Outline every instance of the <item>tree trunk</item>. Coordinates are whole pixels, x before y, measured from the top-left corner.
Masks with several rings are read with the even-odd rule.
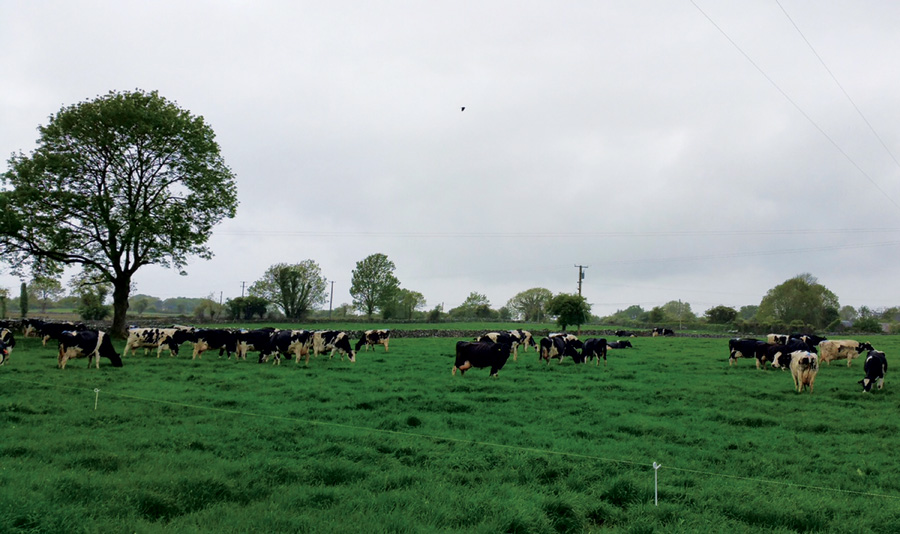
[[[127,313],[129,306],[128,300],[130,291],[130,278],[126,279],[123,277],[114,281],[113,300],[113,317],[111,330],[110,334],[115,337],[125,338],[127,334],[126,323]]]

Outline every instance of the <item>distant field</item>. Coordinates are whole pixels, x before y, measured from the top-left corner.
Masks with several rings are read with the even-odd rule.
[[[895,451],[900,423],[900,383],[888,374],[885,390],[861,394],[862,360],[822,367],[813,394],[796,394],[788,372],[757,370],[749,359],[728,367],[726,340],[695,338],[637,338],[634,349],[610,351],[608,366],[539,363],[533,350],[510,362],[494,380],[485,369],[451,377],[454,338],[394,339],[390,351],[361,352],[356,363],[319,356],[306,367],[289,362],[280,366],[223,360],[207,353],[202,360],[129,356],[118,370],[104,360],[97,371],[80,359],[57,371],[54,349],[23,339],[0,374],[0,532],[559,532],[900,532],[900,462]],[[867,338],[892,358],[900,346],[897,336]],[[654,506],[654,462],[659,462],[659,506]]]

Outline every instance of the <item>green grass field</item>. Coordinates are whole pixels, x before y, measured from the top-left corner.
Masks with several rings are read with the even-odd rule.
[[[610,352],[608,366],[539,363],[533,350],[509,361],[497,380],[488,378],[487,368],[451,377],[455,338],[394,339],[390,351],[361,352],[356,363],[319,356],[306,367],[289,362],[279,366],[221,359],[207,352],[201,360],[129,356],[118,370],[103,360],[98,371],[79,359],[58,371],[54,349],[20,338],[9,364],[0,368],[0,532],[698,532],[900,532],[900,465],[896,453],[900,396],[890,373],[883,391],[861,394],[862,360],[822,367],[813,394],[796,394],[788,371],[758,371],[750,359],[728,367],[726,339],[680,338],[635,338],[635,348]],[[869,339],[891,359],[900,343],[893,335]],[[659,506],[654,505],[654,462],[659,462]]]

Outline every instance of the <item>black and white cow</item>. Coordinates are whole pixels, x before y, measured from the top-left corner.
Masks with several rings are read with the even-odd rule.
[[[817,355],[817,348],[810,346],[802,340],[794,338],[789,338],[786,344],[768,344],[764,357],[757,356],[758,360],[757,367],[765,367],[766,362],[771,363],[772,367],[781,367],[783,370],[788,368],[788,364],[780,365],[778,363],[779,359],[784,355],[789,355],[795,352],[810,352]]]
[[[48,340],[59,340],[60,336],[63,332],[78,331],[88,330],[87,326],[83,323],[65,322],[46,322],[42,321],[36,325],[36,332],[38,337],[42,338],[42,343],[45,347]]]
[[[608,342],[607,347],[611,349],[616,349],[633,348],[633,346],[629,340],[616,340],[618,341]]]
[[[290,357],[292,354],[297,364],[304,355],[308,365],[309,355],[312,345],[313,332],[308,330],[276,330],[271,335],[268,346],[260,350],[259,363],[263,363],[267,361],[269,356],[273,355],[273,365],[280,365],[282,356]]]
[[[561,364],[565,356],[572,357],[574,361],[581,362],[581,354],[578,353],[578,349],[582,349],[584,345],[576,336],[569,334],[550,334],[547,338],[542,338],[539,344],[539,361],[544,360],[549,364],[551,359],[557,358]]]
[[[634,332],[625,330],[616,330],[613,334],[617,337],[635,337],[635,336]]]
[[[128,355],[129,349],[134,356],[137,348],[143,348],[146,357],[149,348],[157,348],[157,358],[159,358],[163,350],[168,350],[171,358],[178,355],[178,345],[175,341],[175,334],[180,328],[144,328],[136,327],[128,329],[128,336],[125,347],[123,351],[123,357]]]
[[[654,327],[651,332],[651,336],[655,337],[660,336],[673,336],[675,335],[674,331],[668,328]]]
[[[508,332],[489,332],[475,338],[474,341],[481,342],[488,342],[506,344],[510,345],[514,361],[517,361],[517,348],[520,343],[520,336],[510,331]]]
[[[58,338],[58,367],[64,370],[67,360],[87,356],[89,368],[93,360],[97,363],[95,367],[99,368],[99,362],[101,357],[109,358],[113,367],[122,367],[123,365],[120,355],[115,351],[109,335],[102,331],[92,330],[83,330],[73,332],[67,331],[60,334]]]
[[[811,334],[791,333],[790,338],[800,339],[806,343],[811,347],[815,347],[819,345],[822,341],[826,341],[827,338],[817,335]]]
[[[536,351],[538,350],[537,345],[531,332],[526,330],[520,329],[516,329],[514,330],[509,330],[509,332],[513,337],[518,339],[519,345],[523,346],[523,352],[527,352],[529,347],[533,347]]]
[[[7,328],[0,328],[0,343],[3,343],[6,351],[2,358],[0,358],[0,365],[7,363],[12,351],[16,344],[16,340],[11,329]]]
[[[182,342],[189,342],[193,344],[192,359],[202,358],[202,353],[208,350],[214,350],[218,349],[220,358],[224,353],[230,358],[232,353],[237,352],[237,332],[233,330],[223,329],[198,329],[190,331],[180,332],[173,334],[172,343],[179,344]]]
[[[511,349],[510,345],[503,343],[458,341],[456,345],[455,363],[452,369],[452,376],[459,370],[461,374],[473,367],[478,368],[491,367],[490,376],[496,378],[510,356]]]
[[[312,339],[313,355],[317,356],[329,350],[331,359],[336,351],[341,354],[341,360],[343,360],[344,356],[348,356],[350,361],[355,363],[355,353],[350,344],[350,338],[345,332],[335,331],[315,331]],[[310,357],[307,354],[307,365]]]
[[[236,354],[236,360],[241,359],[246,360],[247,353],[250,351],[262,352],[268,349],[270,345],[272,336],[277,330],[272,327],[265,327],[265,328],[250,330],[242,330],[237,333]]]
[[[356,344],[355,349],[357,353],[364,344],[366,353],[371,345],[374,352],[374,346],[379,344],[383,345],[385,352],[388,352],[388,348],[390,339],[390,330],[386,329],[380,329],[376,330],[366,330]]]
[[[878,389],[882,389],[887,368],[887,360],[884,352],[876,350],[869,350],[864,364],[865,378],[859,382],[863,387],[863,392],[869,392],[875,383]]]
[[[596,363],[598,367],[601,356],[606,367],[607,363],[607,349],[608,345],[605,338],[589,338],[584,343],[582,355],[584,362],[596,358]]]
[[[9,354],[11,349],[7,346],[5,342],[0,341],[0,365],[3,365],[7,363],[9,358]]]
[[[755,339],[749,338],[745,339],[735,338],[729,340],[729,365],[733,365],[738,358],[755,358],[757,362],[756,365],[758,369],[762,363],[764,367],[766,352],[770,346],[765,342]]]

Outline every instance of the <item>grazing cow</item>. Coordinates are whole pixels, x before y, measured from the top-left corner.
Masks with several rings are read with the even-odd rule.
[[[787,343],[791,336],[771,333],[767,335],[767,343],[774,345],[777,344],[783,345],[787,344]]]
[[[136,327],[128,329],[128,336],[125,347],[123,351],[123,357],[128,355],[129,349],[134,356],[137,348],[143,348],[146,357],[149,348],[157,348],[157,358],[159,358],[163,350],[168,350],[171,358],[178,355],[178,344],[175,343],[175,334],[180,328],[142,328]]]
[[[635,337],[635,333],[631,331],[623,330],[616,330],[613,334],[617,337]]]
[[[490,332],[475,338],[474,341],[479,342],[487,342],[507,344],[510,345],[514,361],[517,361],[517,348],[520,343],[518,334],[514,334],[512,330],[508,332]]]
[[[241,359],[246,360],[247,353],[250,351],[256,351],[261,353],[270,346],[271,338],[276,329],[272,327],[250,330],[242,330],[237,333],[236,354],[236,360]]]
[[[306,361],[308,366],[309,354],[312,344],[313,332],[306,330],[277,330],[271,336],[268,346],[260,350],[259,363],[263,363],[267,361],[269,354],[273,355],[273,365],[280,365],[282,355],[289,356],[293,354],[297,363],[299,363],[301,357],[306,355]]]
[[[72,332],[87,330],[85,323],[61,322],[48,322],[40,321],[35,327],[37,336],[42,338],[42,344],[46,346],[47,341],[51,339],[58,341],[62,332],[74,331]]]
[[[738,358],[754,358],[757,360],[756,365],[759,369],[761,362],[764,367],[766,351],[770,347],[767,343],[754,339],[736,339],[729,339],[729,366],[733,365]]]
[[[673,330],[666,328],[655,327],[651,332],[652,337],[661,336],[674,336],[675,334]]]
[[[791,333],[790,338],[800,339],[806,343],[811,347],[815,347],[823,341],[827,341],[827,338],[819,336],[813,334],[809,334]]]
[[[869,350],[864,364],[865,378],[859,382],[863,387],[863,392],[869,392],[875,383],[878,389],[882,389],[887,368],[887,360],[884,352],[875,350]]]
[[[9,354],[11,349],[7,346],[5,342],[0,341],[0,365],[4,365],[8,362]]]
[[[633,348],[633,346],[629,340],[617,340],[619,341],[608,342],[607,347],[611,349],[616,349]]]
[[[771,345],[766,343],[765,355],[761,357],[757,356],[758,360],[757,365],[764,368],[766,362],[771,363],[773,367],[779,367],[776,363],[781,355],[788,355],[797,351],[811,352],[816,355],[817,350],[800,339],[790,338],[786,344],[777,344]],[[787,368],[787,364],[781,367],[783,370]]]
[[[99,368],[100,356],[110,359],[113,367],[122,367],[123,365],[120,355],[115,351],[110,338],[105,332],[94,330],[82,330],[73,332],[68,331],[60,334],[58,340],[58,368],[64,369],[68,360],[84,356],[88,357],[88,367],[91,367],[92,360],[96,360],[96,367]]]
[[[551,334],[547,337],[540,340],[539,347],[539,360],[546,360],[549,365],[551,358],[558,358],[560,364],[565,356],[570,356],[577,363],[582,361],[581,356],[576,349],[583,349],[583,343],[578,340],[576,336],[569,334]]]
[[[527,352],[529,347],[533,347],[536,351],[538,350],[537,345],[531,332],[521,329],[514,330],[509,330],[509,332],[513,337],[518,339],[520,345],[524,347],[522,352]]]
[[[825,340],[818,345],[821,353],[820,360],[830,365],[830,361],[847,359],[847,366],[850,367],[853,359],[857,357],[864,352],[874,350],[873,346],[867,342],[860,342],[853,340]]]
[[[374,352],[374,346],[379,344],[383,345],[385,352],[388,352],[388,347],[390,339],[390,330],[384,329],[377,330],[368,330],[364,332],[355,347],[357,353],[364,344],[366,353],[371,345]]]
[[[478,368],[491,367],[490,377],[496,377],[507,361],[510,355],[511,348],[509,344],[488,342],[473,342],[459,341],[456,345],[455,363],[452,369],[452,376],[459,370],[461,375],[467,370],[473,367]]]
[[[312,339],[313,355],[316,356],[330,350],[330,357],[331,359],[336,351],[341,354],[341,360],[343,360],[345,355],[349,357],[350,362],[355,362],[355,353],[352,349],[349,336],[345,332],[335,331],[315,331]],[[307,355],[307,365],[309,360],[309,355]]]
[[[818,369],[817,355],[811,352],[805,351],[796,351],[780,356],[778,360],[779,365],[788,364],[798,393],[803,391],[804,386],[808,386],[809,392],[812,393],[816,376]]]
[[[24,318],[21,323],[23,337],[36,337],[38,328],[44,321],[38,319]]]
[[[605,367],[607,364],[607,342],[605,338],[589,338],[584,343],[582,351],[582,357],[584,362],[596,358],[596,365],[599,365],[600,358],[602,357]]]
[[[8,328],[0,328],[0,341],[5,345],[6,351],[5,357],[0,364],[8,362],[8,358],[16,344],[15,338],[12,331]]]

